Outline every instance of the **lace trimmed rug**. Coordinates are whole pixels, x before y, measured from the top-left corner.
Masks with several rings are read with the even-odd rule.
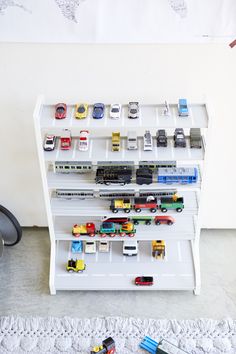
[[[116,352],[121,354],[142,353],[147,353],[139,349],[139,344],[146,335],[147,335],[158,341],[160,338],[164,338],[183,349],[189,353],[198,354],[208,353],[212,354],[227,353],[227,354],[236,353],[236,321],[228,319],[219,321],[210,319],[188,320],[176,321],[178,320],[165,320],[143,319],[112,317],[105,318],[75,319],[66,317],[62,318],[44,318],[0,317],[0,353],[12,353],[16,354],[27,353],[36,354],[51,353],[90,354],[91,347],[101,344],[102,340],[110,336],[116,341]]]

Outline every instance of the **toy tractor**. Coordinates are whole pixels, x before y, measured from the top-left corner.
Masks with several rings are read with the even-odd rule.
[[[83,272],[86,268],[86,266],[84,262],[84,260],[77,260],[71,259],[69,260],[68,261],[67,266],[66,268],[68,272],[74,272],[79,273]]]

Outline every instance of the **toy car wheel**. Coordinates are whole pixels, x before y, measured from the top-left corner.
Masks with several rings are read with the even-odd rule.
[[[73,236],[78,238],[79,236],[80,238],[80,234],[78,233],[74,234],[73,235]]]
[[[111,233],[110,236],[111,237],[115,237],[117,235],[115,233]]]
[[[92,233],[88,235],[91,237],[95,237],[95,233]]]
[[[110,186],[110,182],[105,182],[104,184],[108,186],[109,184]]]
[[[114,213],[118,213],[118,209],[113,209],[112,212]]]
[[[133,233],[127,235],[130,237],[134,237],[136,235]]]
[[[152,208],[149,210],[153,213],[155,213],[157,209],[156,208]]]
[[[66,271],[70,272],[68,273],[73,273],[75,272],[71,269]]]
[[[130,213],[130,209],[124,209],[125,214],[126,213]]]
[[[165,213],[166,211],[167,213],[167,209],[166,208],[162,208],[161,211]]]
[[[178,212],[182,212],[182,208],[177,208],[176,211]]]
[[[145,223],[145,225],[151,225],[151,221],[149,220],[148,219]]]
[[[162,223],[160,221],[156,221],[155,223],[156,225],[160,225]]]
[[[134,225],[139,225],[139,221],[136,220],[132,223],[134,223]]]
[[[120,233],[120,237],[125,237],[126,235],[126,233],[122,232]]]
[[[140,213],[142,211],[140,210],[142,209],[138,208],[134,210],[136,211],[134,212]]]
[[[167,223],[168,225],[172,225],[174,223],[172,221],[168,221]]]

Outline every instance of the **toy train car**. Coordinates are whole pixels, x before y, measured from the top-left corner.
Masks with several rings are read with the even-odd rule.
[[[69,199],[77,199],[94,198],[95,196],[95,194],[93,190],[89,190],[83,189],[85,190],[67,189],[57,189],[56,191],[56,195],[58,198]]]
[[[197,168],[184,168],[180,167],[182,168],[159,168],[158,170],[158,174],[157,179],[158,183],[173,184],[171,183],[189,184],[196,183],[198,179],[198,172]]]
[[[89,161],[56,161],[54,165],[54,172],[59,173],[87,173],[92,171],[92,163]]]
[[[96,177],[95,179],[96,183],[108,185],[113,184],[118,184],[123,185],[131,183],[132,176],[132,172],[131,168],[125,168],[121,167],[117,169],[98,168],[96,172]]]
[[[91,354],[114,354],[116,352],[115,345],[115,341],[110,337],[106,339],[105,339],[100,346],[95,346],[90,353]]]
[[[140,161],[139,164],[139,168],[149,168],[153,170],[161,168],[172,168],[176,167],[176,161]]]
[[[105,198],[109,199],[116,198],[126,198],[135,197],[136,195],[135,190],[127,190],[129,189],[121,190],[101,190],[103,189],[99,190],[99,198]]]
[[[154,196],[155,197],[169,196],[173,196],[173,195],[177,194],[177,189],[156,189],[150,190],[140,189],[139,196],[142,197]]]
[[[134,167],[134,162],[132,161],[98,161],[97,164],[98,168],[110,168],[112,169],[121,167],[124,168],[130,168]]]

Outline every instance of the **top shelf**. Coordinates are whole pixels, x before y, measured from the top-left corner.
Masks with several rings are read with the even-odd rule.
[[[118,119],[111,119],[109,113],[110,105],[106,105],[104,118],[100,119],[93,119],[92,114],[93,106],[89,104],[88,116],[84,119],[77,119],[74,117],[75,111],[75,105],[67,105],[67,117],[64,119],[58,120],[54,118],[55,110],[55,105],[41,104],[39,108],[39,117],[41,130],[42,129],[52,133],[55,131],[67,128],[71,129],[97,129],[104,129],[106,128],[115,130],[126,129],[132,129],[137,130],[137,128],[149,129],[154,128],[163,128],[167,129],[180,128],[186,128],[186,129],[195,127],[202,128],[208,128],[208,116],[206,106],[205,104],[189,104],[189,117],[178,117],[178,111],[177,104],[170,104],[170,116],[163,116],[164,104],[140,104],[140,117],[137,119],[128,119],[128,105],[122,105],[121,117]]]

